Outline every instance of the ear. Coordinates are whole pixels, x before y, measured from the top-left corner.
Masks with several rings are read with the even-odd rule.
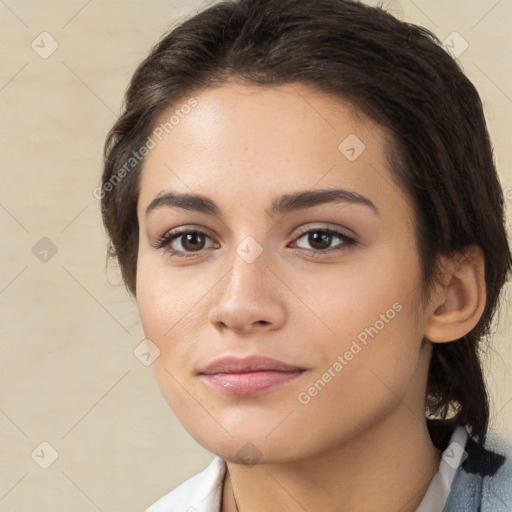
[[[429,315],[426,322],[424,336],[433,343],[440,343],[454,341],[471,331],[478,322],[484,310],[486,302],[485,265],[483,252],[479,246],[469,246],[452,258],[445,258],[443,262],[443,272],[442,283],[433,294],[429,307]]]

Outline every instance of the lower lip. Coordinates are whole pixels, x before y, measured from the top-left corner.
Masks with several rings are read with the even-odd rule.
[[[259,393],[287,383],[299,377],[304,372],[299,370],[290,372],[276,371],[260,371],[244,373],[228,373],[206,374],[203,375],[210,385],[226,393],[236,395],[249,395]]]

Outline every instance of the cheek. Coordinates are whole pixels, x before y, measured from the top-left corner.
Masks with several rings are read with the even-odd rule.
[[[340,424],[347,432],[357,432],[388,414],[399,405],[407,394],[418,366],[422,338],[421,331],[415,322],[416,311],[407,305],[393,303],[389,309],[376,307],[376,311],[384,315],[384,320],[378,317],[358,318],[353,316],[345,322],[339,320],[336,331],[352,331],[335,337],[323,337],[318,344],[318,351],[324,351],[324,360],[301,390],[301,395],[297,397],[300,404],[303,424],[315,428],[313,424],[315,418],[324,418],[325,424],[324,435],[336,437]]]
[[[193,311],[194,299],[197,303],[198,292],[194,292],[193,284],[174,279],[169,279],[165,268],[161,262],[155,261],[151,258],[142,256],[138,261],[137,284],[137,304],[145,338],[151,340],[159,349],[159,355],[152,364],[154,376],[162,394],[169,406],[174,410],[181,407],[183,391],[180,382],[184,382],[186,377],[182,373],[187,361],[187,355],[190,351],[190,345],[187,341],[187,333],[187,327],[190,321],[189,317]]]
[[[164,345],[161,350],[168,344],[163,342],[167,339],[171,339],[177,327],[185,320],[204,293],[204,284],[199,280],[190,278],[186,272],[170,272],[170,268],[166,266],[161,257],[157,257],[139,253],[137,272],[137,305],[146,337],[154,339]]]
[[[419,296],[421,289],[418,285],[420,277],[419,267],[413,253],[390,251],[379,254],[373,261],[359,261],[346,271],[342,267],[315,279],[303,279],[303,296],[309,299],[308,305],[322,323],[317,321],[319,336],[310,338],[315,342],[315,352],[323,355],[316,377],[320,376],[331,367],[331,373],[336,373],[340,396],[360,396],[361,391],[375,393],[379,388],[387,394],[386,384],[398,391],[403,390],[415,369],[421,347],[422,335],[422,326],[418,316]]]
[[[398,315],[397,309],[402,309],[406,304],[415,305],[420,275],[418,264],[413,255],[404,249],[402,252],[388,246],[378,251],[355,257],[345,264],[323,270],[314,274],[303,273],[300,277],[300,295],[313,314],[317,317],[315,321],[321,320],[325,327],[324,331],[340,338],[354,337],[377,323],[377,329],[381,331],[391,323],[397,324],[395,317],[404,317],[404,314]]]
[[[202,273],[198,276],[197,270],[193,268],[171,268],[162,257],[156,257],[151,254],[140,254],[138,262],[137,285],[137,304],[145,336],[157,346],[160,352],[159,356],[152,365],[155,376],[162,392],[171,407],[183,394],[183,388],[179,385],[193,377],[192,366],[204,336],[203,332],[208,312],[205,308],[209,294],[219,279],[218,273]]]

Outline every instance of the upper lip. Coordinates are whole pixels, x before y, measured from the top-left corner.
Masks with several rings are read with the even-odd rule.
[[[226,356],[215,360],[199,371],[200,374],[233,373],[245,373],[261,371],[278,371],[287,372],[303,370],[305,369],[272,358],[256,355],[252,355],[240,358],[241,357]]]

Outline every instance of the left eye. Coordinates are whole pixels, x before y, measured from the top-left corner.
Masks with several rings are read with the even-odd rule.
[[[325,229],[318,229],[314,230],[311,230],[303,234],[297,239],[296,246],[303,249],[317,251],[325,251],[332,248],[331,244],[337,241],[336,246],[350,245],[354,245],[356,241],[344,234],[333,230]]]

